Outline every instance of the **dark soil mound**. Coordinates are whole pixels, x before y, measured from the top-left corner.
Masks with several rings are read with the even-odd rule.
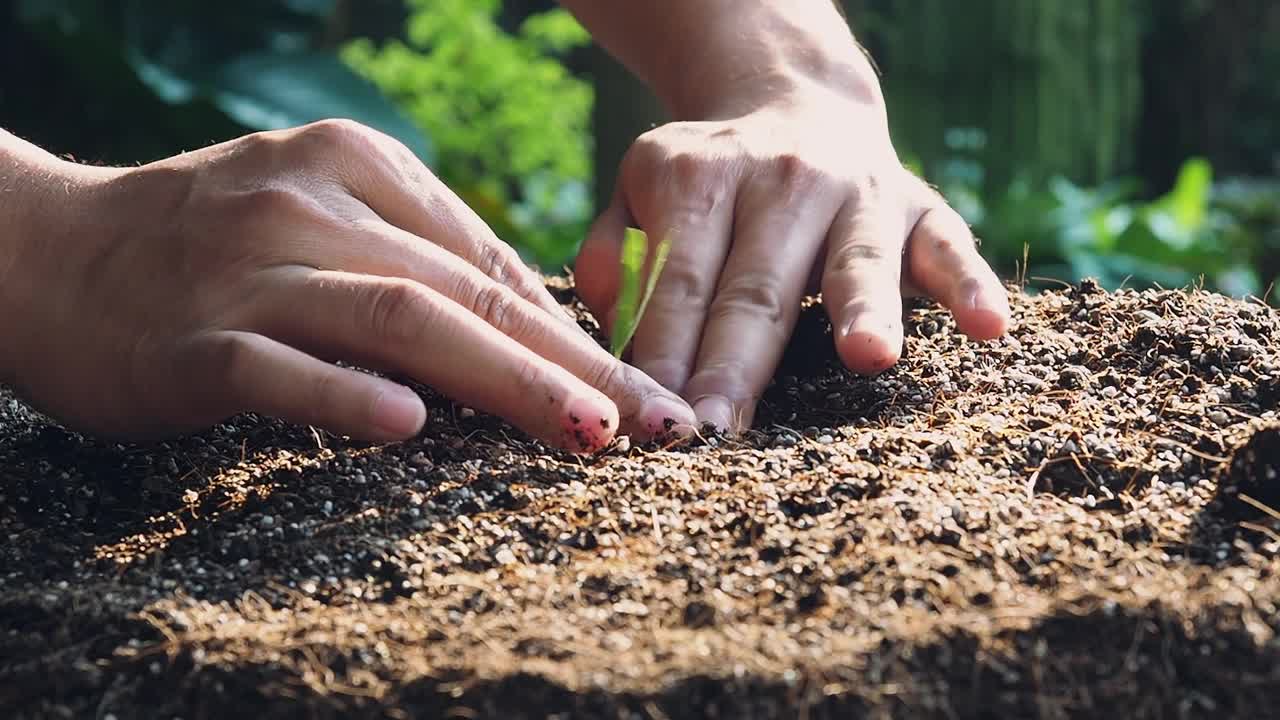
[[[374,448],[256,418],[241,418],[199,436],[148,449],[104,444],[64,432],[0,395],[0,707],[5,717],[278,716],[725,718],[1112,716],[1135,717],[1268,716],[1280,702],[1280,521],[1280,427],[1273,410],[1280,393],[1280,317],[1265,307],[1200,292],[1105,293],[1089,285],[1015,300],[1016,330],[999,343],[968,343],[936,309],[912,309],[902,365],[872,380],[839,369],[818,307],[807,310],[793,351],[765,401],[758,431],[737,439],[705,437],[679,447],[636,447],[584,459],[550,452],[489,419],[433,397],[430,429],[416,442]]]

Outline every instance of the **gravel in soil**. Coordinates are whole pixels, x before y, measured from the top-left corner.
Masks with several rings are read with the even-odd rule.
[[[625,443],[590,458],[548,451],[494,420],[427,393],[432,416],[421,438],[379,447],[249,416],[158,447],[119,446],[67,433],[0,391],[0,706],[6,717],[220,717],[234,711],[265,717],[441,717],[762,718],[1098,716],[1156,717],[1267,716],[1280,700],[1280,560],[1280,421],[1280,322],[1274,310],[1202,292],[1107,292],[1089,284],[1014,300],[1015,330],[999,342],[973,343],[957,333],[946,313],[920,304],[909,308],[903,363],[876,378],[856,377],[840,369],[820,307],[810,306],[751,432],[735,439],[704,433],[687,442]]]

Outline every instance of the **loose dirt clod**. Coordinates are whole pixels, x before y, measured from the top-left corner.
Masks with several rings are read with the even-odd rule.
[[[1105,292],[1089,284],[1014,300],[1015,330],[992,344],[967,341],[944,312],[920,305],[910,309],[902,364],[872,379],[840,369],[820,307],[809,306],[751,433],[737,439],[704,432],[582,457],[552,452],[486,416],[466,417],[429,392],[427,434],[409,443],[371,447],[249,416],[153,449],[112,445],[65,432],[0,393],[0,706],[6,717],[353,717],[494,718],[1203,717],[1267,716],[1280,701],[1280,483],[1280,340],[1280,318],[1269,308],[1201,292]]]

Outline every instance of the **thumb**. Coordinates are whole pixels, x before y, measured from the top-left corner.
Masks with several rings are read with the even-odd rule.
[[[591,227],[574,264],[575,283],[579,296],[607,333],[612,330],[613,310],[619,289],[620,279],[621,248],[627,227],[631,224],[630,214],[620,195],[615,194],[612,204],[599,215]]]

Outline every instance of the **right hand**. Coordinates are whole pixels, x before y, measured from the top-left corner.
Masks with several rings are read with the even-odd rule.
[[[201,428],[239,412],[252,411],[375,441],[400,440],[418,433],[427,414],[420,398],[403,385],[328,362],[335,359],[404,374],[467,404],[500,416],[536,437],[576,451],[598,450],[620,430],[647,435],[695,421],[689,406],[642,373],[612,358],[575,325],[513,251],[402,145],[386,136],[348,121],[327,121],[291,130],[256,134],[133,169],[107,172],[63,164],[62,171],[93,179],[43,215],[58,214],[21,245],[5,296],[16,299],[6,367],[20,392],[37,407],[81,430],[127,439],[153,438]]]

